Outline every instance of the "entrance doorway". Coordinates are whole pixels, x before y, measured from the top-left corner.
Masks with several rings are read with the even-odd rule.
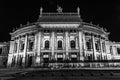
[[[57,62],[59,63],[63,62],[63,53],[57,53]]]
[[[20,55],[19,60],[19,67],[22,67],[22,59],[23,59]]]
[[[77,53],[76,52],[72,52],[71,55],[71,62],[77,62],[78,61],[77,58]]]
[[[32,56],[29,56],[28,54],[28,62],[27,67],[31,67],[32,65]]]
[[[49,59],[50,53],[46,52],[44,53],[43,54],[43,62],[45,63],[49,63]]]

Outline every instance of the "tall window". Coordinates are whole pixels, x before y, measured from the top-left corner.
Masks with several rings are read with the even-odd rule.
[[[111,45],[110,48],[110,53],[113,54],[112,47]]]
[[[45,49],[49,49],[49,41],[47,39],[45,42]]]
[[[95,43],[96,50],[99,51],[100,49],[100,41],[98,40],[96,40]]]
[[[118,55],[120,55],[120,48],[117,48]]]
[[[60,39],[58,42],[58,49],[62,49],[62,41]]]
[[[15,41],[14,48],[14,52],[17,52],[17,43]]]
[[[20,51],[23,52],[25,43],[23,42],[25,41],[20,41]]]
[[[92,50],[92,40],[89,38],[87,38],[86,41],[87,50]]]
[[[106,50],[105,46],[105,42],[102,42],[102,47],[104,54]]]
[[[2,54],[2,48],[0,48],[0,54]]]
[[[29,51],[33,51],[34,45],[34,41],[33,40],[29,40],[28,43],[29,44],[28,49]]]
[[[75,49],[76,45],[75,46],[75,41],[73,40],[71,40],[70,43],[71,48],[74,49]]]

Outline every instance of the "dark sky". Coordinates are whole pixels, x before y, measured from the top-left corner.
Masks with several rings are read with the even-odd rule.
[[[31,23],[36,21],[38,18],[39,14],[39,10],[41,6],[42,6],[44,10],[42,11],[47,12],[56,12],[57,5],[59,5],[63,8],[63,12],[76,12],[76,8],[79,6],[81,10],[81,16],[84,22],[89,22],[93,21],[92,22],[97,25],[98,24],[102,27],[106,28],[110,34],[109,38],[111,41],[115,41],[120,42],[120,35],[119,37],[120,31],[120,0],[67,0],[38,0],[40,1],[31,0],[27,1],[27,0],[8,0],[10,1],[5,0],[1,0],[0,3],[0,42],[4,41],[8,41],[10,40],[10,36],[9,33],[13,31],[11,30],[15,27],[19,27],[20,23],[21,24],[25,25],[27,22],[28,21]]]

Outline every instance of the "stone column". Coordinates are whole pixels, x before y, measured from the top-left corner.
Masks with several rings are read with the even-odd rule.
[[[101,56],[102,60],[103,58],[103,52],[102,41],[101,37],[100,36],[100,44]]]
[[[106,47],[107,47],[106,43],[106,39],[105,41],[105,53],[107,52],[107,48]]]
[[[38,46],[38,37],[37,33],[33,36],[35,37],[34,44],[34,56],[38,55],[37,54]]]
[[[10,46],[9,53],[11,54],[15,53],[14,52],[15,41],[10,41]]]
[[[26,67],[27,63],[26,60],[27,62],[27,45],[28,35],[26,33],[25,38],[25,42],[24,49],[23,62],[23,67]]]
[[[112,44],[111,49],[111,53],[109,54],[112,55],[114,54],[114,46]],[[109,58],[108,57],[107,55],[107,59],[111,59],[110,58],[111,56]]]
[[[79,31],[79,36],[78,34],[79,38],[79,49],[80,55],[79,53],[80,57],[80,60],[84,61],[82,60],[84,60],[83,51],[83,45],[82,40],[83,36],[82,38],[82,33],[83,32]]]
[[[76,49],[80,49],[78,47],[78,37],[75,38],[76,44]]]
[[[85,33],[82,34],[83,40],[83,57],[86,57],[86,49],[87,51],[86,46],[86,42],[85,37]]]
[[[42,33],[40,31],[37,35],[36,33],[35,39],[39,40],[36,42],[37,47],[36,45],[37,51],[37,55],[36,53],[38,64],[39,65],[40,65],[42,60],[41,49],[41,43],[42,43],[41,39],[42,37]],[[38,39],[37,37],[38,35]]]
[[[32,63],[32,67],[33,67],[37,66],[36,62],[37,54],[37,48],[38,44],[37,46],[38,42],[37,44],[38,38],[37,40],[38,36],[35,32],[34,34],[34,46],[33,50],[34,52],[33,56],[32,60],[33,58]]]
[[[17,62],[19,54],[19,50],[20,44],[20,37],[17,41],[17,50],[16,59],[15,64],[16,62],[15,66],[17,67]]]
[[[93,59],[96,60],[97,60],[96,56],[96,52],[95,43],[94,35],[92,33],[92,37],[93,49],[93,55],[94,55]]]
[[[69,53],[68,55],[69,48],[68,44],[69,46],[69,41],[68,32],[66,30],[65,35],[65,42],[66,46],[65,44],[66,52],[66,59],[69,59]]]
[[[55,47],[54,49],[55,43],[54,45],[55,41],[55,32],[52,32],[51,35],[51,42],[52,52],[51,59],[54,59],[55,57],[54,53]]]

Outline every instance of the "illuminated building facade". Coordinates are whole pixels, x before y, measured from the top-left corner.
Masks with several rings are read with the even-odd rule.
[[[91,23],[82,22],[84,21],[81,19],[80,10],[81,9],[77,8],[77,12],[73,13],[66,13],[62,12],[62,8],[60,7],[59,6],[56,13],[43,13],[43,9],[41,7],[40,12],[40,14],[38,20],[34,23],[29,23],[26,25],[21,26],[20,28],[12,32],[11,35],[10,47],[8,59],[8,64],[6,64],[10,67],[36,67],[44,66],[44,64],[47,64],[48,66],[55,65],[61,65],[66,64],[66,62],[71,64],[82,62],[83,66],[84,65],[84,61],[94,61],[107,60],[111,60],[112,58],[112,53],[109,52],[107,48],[111,46],[109,46],[110,44],[108,38],[109,33],[104,30],[103,28],[99,27],[99,25],[95,25]]]

